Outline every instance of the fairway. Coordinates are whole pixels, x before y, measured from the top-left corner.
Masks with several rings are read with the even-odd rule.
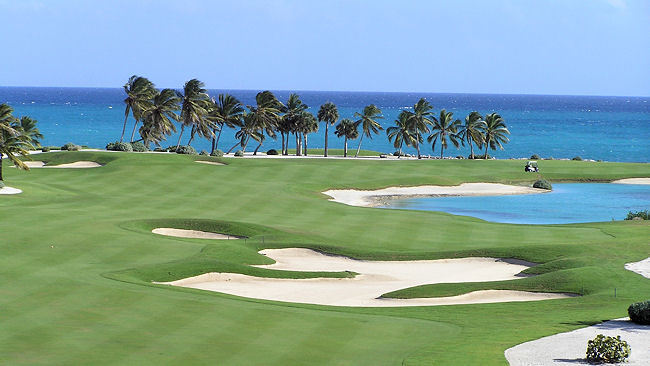
[[[33,158],[50,166],[86,161],[102,165],[92,169],[33,169],[27,172],[4,167],[6,185],[23,190],[21,194],[0,196],[0,277],[0,363],[13,365],[68,364],[154,365],[165,364],[282,365],[471,365],[507,365],[503,351],[522,342],[624,316],[630,303],[649,299],[650,280],[623,268],[626,263],[642,261],[650,252],[650,223],[646,221],[618,221],[565,225],[523,225],[499,224],[445,213],[358,207],[332,202],[322,192],[332,189],[379,189],[393,186],[450,185],[484,182],[529,186],[538,176],[523,172],[521,160],[454,160],[384,161],[308,159],[199,158],[225,165],[194,164],[199,157],[171,154],[84,152],[43,153]],[[311,305],[251,299],[207,291],[158,284],[214,271],[269,278],[352,278],[352,272],[308,272],[273,269],[272,260],[257,251],[282,248],[304,248],[366,260],[425,260],[476,257],[512,258],[541,264],[523,272],[538,275],[510,281],[429,284],[396,291],[383,295],[390,298],[445,297],[485,290],[505,290],[581,294],[560,300],[424,307],[374,308]],[[567,161],[539,161],[540,169],[550,182],[603,182],[617,179],[650,177],[650,164]],[[157,228],[216,233],[238,240],[215,240],[166,236],[151,232]]]

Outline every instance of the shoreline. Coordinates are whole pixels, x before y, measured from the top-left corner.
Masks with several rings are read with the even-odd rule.
[[[455,186],[443,186],[429,185],[409,187],[391,187],[374,190],[357,190],[353,189],[335,190],[328,190],[321,193],[331,197],[329,201],[341,203],[352,206],[367,207],[375,207],[384,205],[395,199],[406,198],[436,197],[453,196],[489,196],[548,193],[548,190],[540,189],[524,186],[518,186],[495,183],[462,183],[461,185]]]

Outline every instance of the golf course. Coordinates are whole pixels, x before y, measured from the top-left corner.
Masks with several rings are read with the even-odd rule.
[[[529,187],[541,177],[551,182],[610,182],[618,179],[650,177],[650,164],[539,160],[540,174],[524,172],[522,160],[419,160],[214,157],[182,154],[91,151],[65,151],[35,154],[30,157],[48,166],[85,162],[89,169],[13,169],[7,158],[2,162],[5,185],[22,190],[22,194],[0,195],[0,364],[23,365],[429,365],[508,365],[503,351],[521,343],[627,316],[629,304],[650,299],[650,280],[623,267],[628,263],[641,261],[650,255],[650,221],[616,219],[608,222],[556,225],[500,224],[441,212],[359,207],[331,201],[326,190],[376,190],[389,187],[456,186],[465,183],[493,183]],[[168,284],[213,272],[269,279],[319,279],[351,281],[359,274],[353,270],[299,270],[294,267],[274,267],[273,250],[300,248],[339,259],[343,256],[364,261],[433,261],[445,259],[497,258],[527,264],[518,279],[493,279],[425,284],[386,292],[381,297],[391,301],[458,296],[477,291],[516,291],[559,295],[544,300],[432,306],[334,306],[253,298]],[[160,235],[188,232],[196,237]],[[209,239],[198,237],[197,232],[214,233]],[[196,159],[220,164],[196,164]]]

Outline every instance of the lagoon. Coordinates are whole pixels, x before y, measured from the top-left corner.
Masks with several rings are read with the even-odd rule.
[[[629,211],[646,210],[650,208],[650,185],[615,184],[607,183],[564,183],[553,185],[553,190],[548,193],[499,196],[460,196],[408,198],[393,200],[383,208],[431,211],[441,211],[457,215],[473,216],[491,222],[523,224],[560,224],[594,222],[599,222],[624,219]]]

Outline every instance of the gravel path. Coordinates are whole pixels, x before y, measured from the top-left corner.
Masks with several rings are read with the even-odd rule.
[[[602,333],[607,336],[615,336],[620,335],[622,340],[627,341],[631,348],[631,355],[627,362],[619,364],[629,366],[650,366],[650,325],[640,325],[630,322],[625,318],[610,321],[584,328],[543,338],[518,345],[505,351],[505,356],[511,366],[536,366],[559,365],[577,365],[588,364],[585,359],[587,341]]]

